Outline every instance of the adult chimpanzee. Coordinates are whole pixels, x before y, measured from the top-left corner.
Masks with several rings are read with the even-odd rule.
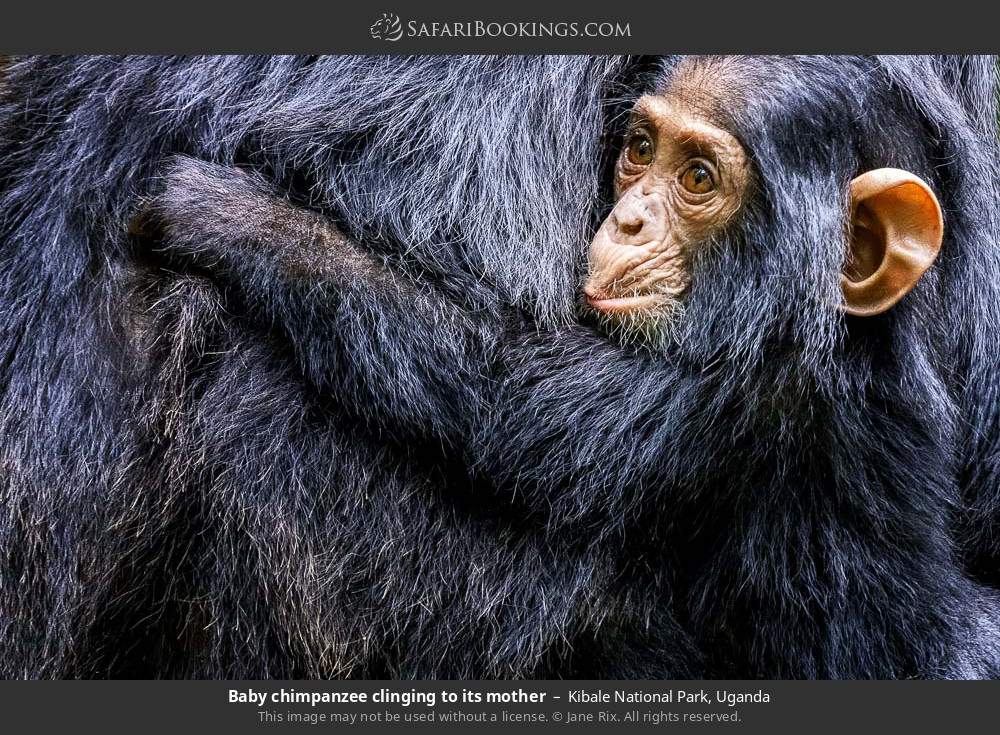
[[[467,411],[470,401],[490,395],[489,365],[470,367],[484,346],[481,323],[414,285],[389,277],[321,218],[277,199],[252,178],[182,161],[168,172],[166,192],[153,204],[169,245],[208,256],[207,265],[231,275],[257,312],[283,325],[316,383],[353,396],[367,375],[376,385],[357,410],[387,411],[379,420],[400,430],[435,432],[455,426],[452,444],[472,435],[471,458],[513,481],[535,474],[524,493],[542,492],[560,524],[586,519],[603,529],[615,516],[633,531],[663,528],[655,542],[682,556],[661,565],[689,567],[673,589],[695,588],[699,604],[714,606],[683,617],[696,629],[725,623],[737,637],[724,646],[727,660],[742,646],[780,660],[779,649],[794,651],[794,664],[779,673],[896,675],[937,670],[955,640],[969,672],[994,673],[1000,659],[996,596],[966,581],[947,542],[955,442],[939,376],[928,366],[943,359],[933,338],[913,345],[904,321],[843,325],[837,306],[859,317],[882,314],[899,302],[934,261],[941,243],[941,212],[933,191],[914,173],[870,166],[890,162],[933,175],[934,152],[888,90],[872,85],[877,100],[864,99],[868,124],[853,128],[835,117],[816,131],[813,114],[775,124],[765,79],[798,95],[815,94],[824,73],[801,63],[709,60],[674,67],[636,107],[616,170],[618,203],[592,244],[588,298],[613,327],[663,349],[671,359],[658,366],[626,353],[607,355],[581,334],[566,345],[527,356],[515,338],[489,345],[507,352],[499,370],[523,376],[508,398],[487,398],[487,412]],[[433,324],[437,339],[415,340],[403,360],[435,402],[414,407],[398,395],[399,376],[385,382],[370,366],[370,355],[389,351],[383,322]],[[780,327],[732,330],[708,339],[694,330],[747,312],[781,318]],[[913,138],[918,144],[891,157],[871,144],[880,130]],[[748,332],[761,341],[749,359],[725,343],[734,334],[745,345]],[[358,299],[379,301],[379,320],[356,319]],[[901,338],[908,349],[874,359],[873,352]],[[931,302],[918,333],[948,306]],[[767,149],[765,144],[793,137],[792,150]],[[740,661],[737,673],[768,671]],[[768,278],[793,281],[788,293]],[[749,84],[765,103],[739,90]],[[881,533],[889,516],[895,533]]]
[[[995,596],[969,580],[957,560],[959,531],[973,572],[987,577],[995,509],[992,389],[998,273],[992,203],[997,179],[989,111],[994,74],[973,61],[831,59],[665,62],[648,99],[692,105],[745,152],[747,174],[738,207],[683,257],[684,297],[622,334],[656,339],[656,352],[618,347],[590,329],[524,330],[502,305],[518,302],[544,325],[565,311],[573,281],[571,238],[586,226],[597,189],[601,123],[594,102],[626,68],[612,60],[412,60],[394,71],[402,83],[380,119],[362,109],[338,130],[329,110],[345,109],[336,83],[318,109],[316,80],[336,81],[330,70],[286,62],[244,62],[241,104],[211,118],[200,95],[170,93],[171,62],[89,62],[15,64],[11,90],[45,97],[48,117],[6,107],[2,201],[13,222],[4,231],[16,326],[6,334],[4,421],[10,502],[2,546],[22,598],[3,586],[4,644],[18,674],[295,675],[520,675],[975,676],[998,672]],[[857,253],[851,272],[890,257],[898,239],[926,242],[927,216],[915,230],[873,201],[853,223],[872,247],[848,248],[848,182],[886,165],[906,169],[930,184],[946,213],[943,254],[907,297],[877,317],[844,317],[839,309],[844,259]],[[381,253],[366,255],[323,219],[274,202],[256,180],[184,162],[172,168],[153,210],[166,225],[163,244],[235,287],[225,302],[249,317],[230,315],[209,280],[133,263],[123,231],[163,153],[252,164]],[[454,104],[482,94],[498,119],[488,132],[435,103],[433,89]],[[92,118],[119,100],[147,139]],[[77,245],[77,257],[47,256],[41,248],[59,237]],[[260,104],[278,81],[291,82],[288,103]],[[80,198],[86,180],[66,169],[71,160],[90,175],[96,202]],[[343,75],[390,61],[337,62],[330,65]],[[249,228],[249,237],[212,236],[218,222]],[[696,100],[681,92],[691,79],[713,80]],[[633,130],[623,154],[646,163]],[[170,202],[194,205],[200,226]],[[301,221],[316,229],[301,249]],[[49,212],[45,198],[73,194]],[[46,164],[69,178],[60,190]],[[518,141],[499,158],[496,141]],[[156,80],[147,97],[135,85]]]

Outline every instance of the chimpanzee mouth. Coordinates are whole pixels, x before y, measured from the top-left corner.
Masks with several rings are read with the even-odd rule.
[[[644,314],[651,314],[663,311],[672,311],[682,301],[688,290],[686,286],[679,290],[657,290],[612,297],[604,294],[584,291],[584,297],[587,304],[598,313],[605,316],[640,316]]]
[[[664,303],[668,298],[665,294],[652,293],[633,296],[610,298],[595,298],[586,294],[587,303],[593,308],[600,312],[607,314],[622,314],[653,310]]]

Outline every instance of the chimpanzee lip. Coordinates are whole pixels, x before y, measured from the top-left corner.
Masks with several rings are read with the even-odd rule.
[[[668,298],[663,294],[657,293],[650,293],[634,296],[610,298],[595,298],[589,295],[586,296],[587,301],[594,309],[607,314],[620,314],[653,309]]]

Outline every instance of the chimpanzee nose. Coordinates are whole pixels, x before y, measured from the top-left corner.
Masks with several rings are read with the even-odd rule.
[[[644,221],[640,214],[634,211],[630,211],[621,215],[615,215],[615,224],[618,230],[624,235],[628,237],[633,237],[639,234],[642,230],[644,225]]]
[[[612,240],[623,245],[640,246],[658,239],[661,234],[662,207],[655,197],[649,196],[636,188],[624,194],[613,209],[608,219],[609,233]]]

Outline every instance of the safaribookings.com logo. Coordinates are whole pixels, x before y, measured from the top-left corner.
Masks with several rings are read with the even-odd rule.
[[[403,33],[402,25],[400,19],[397,15],[389,13],[383,13],[382,17],[369,27],[372,38],[376,40],[397,41],[402,37]]]
[[[383,13],[381,17],[369,27],[372,39],[393,42],[405,37],[410,38],[476,38],[491,37],[516,38],[631,37],[630,23],[609,21],[599,22],[556,21],[550,22],[497,22],[475,21],[427,22],[411,20],[404,24],[395,13]]]

